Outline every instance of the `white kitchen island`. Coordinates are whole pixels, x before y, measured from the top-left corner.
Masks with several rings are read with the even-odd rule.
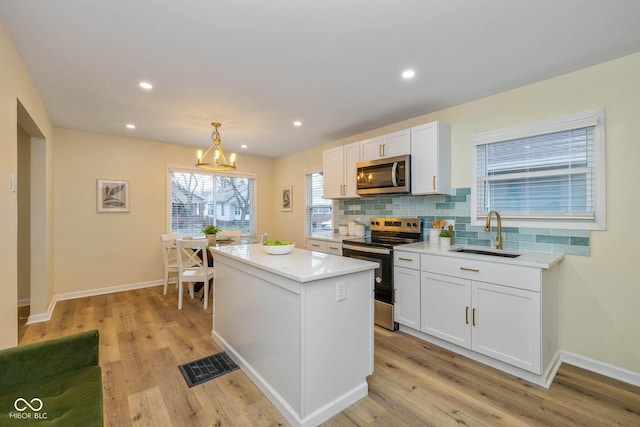
[[[367,376],[373,374],[373,270],[378,264],[360,260],[300,249],[295,249],[288,255],[268,255],[259,244],[211,248],[215,272],[213,304],[213,337],[293,426],[314,426],[328,419],[368,394]]]

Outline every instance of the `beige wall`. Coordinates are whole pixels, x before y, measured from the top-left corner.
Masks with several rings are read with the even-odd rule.
[[[0,283],[0,326],[0,349],[17,344],[17,204],[17,192],[9,191],[9,176],[17,176],[17,147],[18,101],[24,106],[34,124],[46,139],[45,153],[52,149],[51,124],[45,108],[31,81],[12,39],[2,21],[0,21],[0,56],[2,63],[0,75],[0,204],[0,235],[6,244],[0,245],[0,269],[2,276]],[[45,198],[43,209],[38,213],[44,225],[40,240],[44,255],[40,267],[43,272],[42,279],[37,285],[42,300],[51,299],[52,277],[49,273],[53,262],[52,242],[53,238],[51,202],[53,197],[53,188],[45,184],[45,188],[40,189]],[[53,164],[45,154],[43,166],[46,174],[52,174]]]
[[[607,231],[591,232],[591,256],[567,256],[562,264],[559,291],[560,346],[563,350],[640,374],[640,322],[638,318],[638,303],[640,299],[640,276],[634,264],[640,251],[640,229],[634,221],[640,209],[640,201],[636,187],[640,180],[640,144],[635,127],[640,116],[640,54],[636,54],[590,68],[406,121],[340,141],[346,143],[436,120],[450,124],[452,129],[452,183],[454,188],[471,186],[471,135],[475,133],[603,107],[606,115],[607,217]],[[322,150],[337,144],[332,143],[279,159],[276,163],[278,172],[274,177],[274,187],[292,185],[297,189],[293,213],[285,213],[274,210],[274,224],[279,235],[302,243],[304,236],[304,181],[303,174],[306,167],[322,164]]]
[[[56,255],[55,274],[56,294],[70,293],[123,285],[134,285],[161,280],[163,274],[160,235],[167,232],[167,166],[194,166],[196,148],[136,139],[123,138],[63,129],[55,129],[56,144],[54,157],[56,166],[55,181],[56,196],[55,205],[55,251]],[[242,155],[238,159],[238,172],[257,173],[258,232],[271,231],[271,188],[272,160]],[[96,213],[96,183],[97,179],[128,180],[130,185],[130,213]]]

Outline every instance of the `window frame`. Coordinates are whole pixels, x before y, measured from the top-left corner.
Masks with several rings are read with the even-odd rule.
[[[232,171],[211,171],[200,169],[196,167],[189,167],[172,165],[168,165],[166,173],[166,227],[168,233],[171,233],[172,210],[171,201],[171,193],[172,189],[171,176],[173,172],[193,173],[205,175],[221,176],[243,178],[253,180],[253,185],[251,197],[251,206],[250,233],[240,235],[243,238],[254,239],[257,235],[258,224],[257,211],[258,213],[257,205],[258,183],[257,174],[253,173],[238,172]],[[213,209],[213,215],[214,221],[216,216],[216,209]]]
[[[324,198],[324,185],[323,188],[323,200],[329,200],[330,204],[328,205],[319,205],[309,204],[309,202],[312,198],[309,193],[310,188],[309,187],[310,176],[314,174],[322,174],[323,181],[324,179],[323,168],[310,168],[304,170],[305,190],[305,236],[310,237],[322,237],[316,233],[316,235],[312,234],[312,223],[311,219],[313,214],[313,209],[323,209],[323,212],[326,212],[326,208],[330,210],[332,227],[327,234],[332,235],[333,233],[333,223],[334,217],[333,200]]]
[[[472,179],[470,207],[471,224],[484,226],[488,212],[478,212],[478,187],[480,180],[478,176],[478,146],[559,132],[594,126],[593,145],[593,196],[592,201],[594,205],[593,218],[585,218],[580,216],[559,218],[553,215],[545,216],[538,214],[525,215],[521,214],[510,216],[508,212],[500,212],[503,226],[541,228],[550,228],[596,230],[606,230],[605,139],[605,123],[604,108],[596,109],[526,124],[479,133],[472,135]]]

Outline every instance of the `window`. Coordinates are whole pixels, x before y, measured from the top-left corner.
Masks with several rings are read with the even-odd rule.
[[[332,217],[332,201],[323,198],[323,174],[320,170],[305,174],[306,210],[306,235],[329,237],[333,234]]]
[[[542,122],[473,135],[474,153],[474,181],[472,185],[471,206],[474,224],[483,224],[489,211],[498,211],[503,219],[503,224],[515,226],[597,229],[605,229],[604,140],[604,110],[600,109]]]
[[[255,235],[255,182],[255,176],[227,172],[223,173],[214,173],[197,170],[170,168],[168,172],[169,187],[169,230],[173,233],[178,233],[180,237],[200,237],[204,234],[200,231],[202,226],[212,224],[226,231],[241,231],[243,236],[250,236]]]

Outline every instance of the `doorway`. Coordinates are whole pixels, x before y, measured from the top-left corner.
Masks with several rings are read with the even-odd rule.
[[[23,105],[18,100],[17,105],[17,175],[16,183],[17,199],[17,267],[18,343],[21,337],[20,332],[34,313],[46,313],[47,287],[46,245],[46,142],[42,133]]]

